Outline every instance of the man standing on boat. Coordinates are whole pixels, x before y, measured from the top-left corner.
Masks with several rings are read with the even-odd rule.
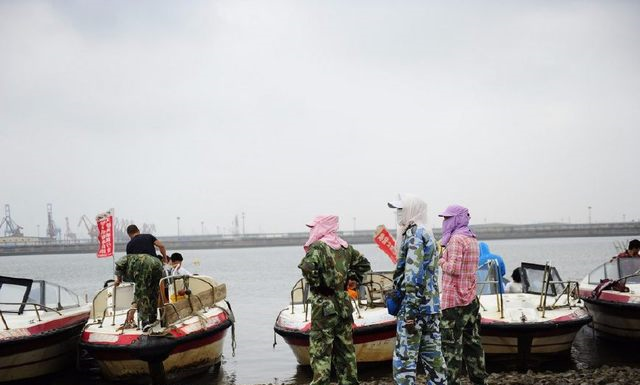
[[[467,208],[457,205],[451,205],[440,215],[443,219],[441,244],[445,249],[439,263],[443,270],[441,306],[442,310],[442,321],[440,328],[442,335],[442,346],[447,368],[447,377],[449,385],[460,385],[460,372],[464,362],[472,385],[485,385],[487,376],[485,365],[484,353],[479,332],[480,326],[479,301],[477,297],[477,279],[476,272],[478,268],[479,254],[479,246],[475,235],[468,227],[470,216]]]
[[[137,309],[139,322],[143,327],[156,321],[159,292],[159,282],[164,274],[163,264],[155,255],[155,247],[157,246],[166,261],[166,250],[163,244],[153,236],[149,234],[140,234],[139,230],[135,224],[127,227],[127,232],[131,239],[126,248],[127,254],[118,260],[115,265],[115,286],[119,285],[122,281],[126,281],[135,283],[134,301]]]
[[[421,360],[424,370],[429,374],[428,385],[447,385],[445,361],[441,350],[440,317],[440,302],[437,278],[438,272],[438,261],[437,246],[427,222],[427,204],[422,200],[412,195],[403,195],[399,201],[389,202],[388,206],[397,210],[398,246],[398,258],[394,275],[394,289],[398,290],[404,295],[397,317],[397,336],[393,359],[393,375],[396,385],[414,385],[416,380],[417,360]]]
[[[352,336],[353,309],[347,289],[353,288],[362,281],[365,273],[370,270],[370,263],[363,255],[338,236],[338,217],[331,215],[317,217],[307,225],[310,229],[310,236],[304,247],[306,254],[298,266],[310,287],[311,293],[311,322],[309,354],[313,375],[312,385],[329,385],[332,363],[340,385],[358,385],[355,349]]]
[[[163,263],[168,263],[169,261],[167,257],[166,249],[162,242],[154,236],[150,234],[141,234],[139,228],[134,224],[132,224],[127,227],[127,233],[131,240],[127,243],[126,250],[126,254],[147,254],[152,256],[156,256],[156,246],[160,252],[163,258]]]

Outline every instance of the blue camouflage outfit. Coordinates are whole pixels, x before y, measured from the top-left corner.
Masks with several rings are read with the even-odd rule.
[[[396,344],[393,357],[393,375],[395,383],[399,385],[414,385],[416,380],[417,360],[421,360],[423,366],[429,377],[427,384],[446,385],[446,365],[441,348],[441,337],[439,329],[440,317],[440,303],[437,279],[438,269],[438,257],[434,238],[422,223],[426,223],[426,203],[412,196],[404,196],[401,201],[389,203],[390,207],[405,211],[416,204],[423,212],[419,214],[425,219],[417,224],[412,220],[407,220],[405,225],[400,219],[398,226],[406,229],[402,235],[397,263],[394,275],[394,288],[401,291],[404,295],[398,315]]]

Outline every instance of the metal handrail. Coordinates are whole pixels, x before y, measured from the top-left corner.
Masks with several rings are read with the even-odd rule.
[[[59,315],[63,315],[56,309],[52,308],[48,306],[37,303],[27,302],[16,303],[2,302],[0,305],[18,306],[27,305],[33,305],[35,310],[38,321],[41,321],[40,315],[38,309],[38,307],[45,310],[45,311],[49,310],[54,312],[58,314]],[[5,328],[6,326],[8,331],[9,330],[5,321]],[[2,315],[2,319],[4,323],[4,318]],[[2,311],[0,311],[0,314],[2,314]]]
[[[479,269],[487,265],[487,272],[488,270],[487,279],[493,271],[496,278],[495,280],[487,280],[480,282],[480,292],[481,294],[487,284],[494,286],[497,304],[497,308],[500,313],[500,318],[503,319],[504,317],[504,302],[503,298],[501,277],[499,275],[499,268],[495,259],[490,259],[478,268]],[[480,301],[479,302],[480,307],[484,310],[486,310]]]

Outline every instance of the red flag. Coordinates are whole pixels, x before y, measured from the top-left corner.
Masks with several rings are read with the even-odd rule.
[[[397,257],[395,247],[395,241],[392,235],[387,230],[384,225],[378,226],[374,235],[374,241],[383,252],[388,255],[392,262],[396,265]]]
[[[97,253],[97,258],[110,257],[114,255],[115,242],[114,232],[113,209],[105,213],[100,214],[96,217],[98,232],[99,249]]]

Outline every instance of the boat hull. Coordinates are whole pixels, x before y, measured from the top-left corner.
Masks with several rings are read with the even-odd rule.
[[[521,367],[527,367],[545,361],[549,361],[562,356],[569,356],[572,344],[578,331],[590,321],[585,312],[585,316],[575,320],[556,322],[546,322],[523,324],[481,323],[481,331],[482,343],[488,361],[512,361]]]
[[[600,299],[593,299],[585,296],[583,299],[589,312],[593,317],[592,325],[593,329],[601,336],[627,340],[640,340],[640,303],[627,303],[601,299],[607,295],[603,295]]]
[[[388,361],[392,359],[396,338],[396,320],[386,323],[361,327],[356,324],[353,329],[353,338],[356,355],[356,361],[359,363],[371,363]],[[309,348],[309,324],[300,330],[285,328],[277,323],[274,329],[276,333],[282,337],[292,350],[299,365],[310,365]]]
[[[85,331],[80,347],[85,350],[98,364],[104,377],[111,380],[129,380],[133,381],[151,376],[150,364],[161,362],[165,373],[168,377],[177,378],[185,374],[191,374],[195,371],[204,370],[220,364],[222,355],[224,339],[228,329],[233,323],[227,319],[215,327],[207,330],[178,337],[170,335],[166,336],[140,335],[133,341],[127,344],[125,338],[113,344],[97,343],[90,342],[91,338]]]
[[[68,318],[60,318],[38,326],[40,332],[30,335],[27,330],[21,329],[9,330],[15,334],[13,338],[0,337],[0,382],[22,380],[39,377],[58,372],[73,365],[76,360],[78,343],[82,329],[89,316],[88,309],[83,313],[75,315]]]

